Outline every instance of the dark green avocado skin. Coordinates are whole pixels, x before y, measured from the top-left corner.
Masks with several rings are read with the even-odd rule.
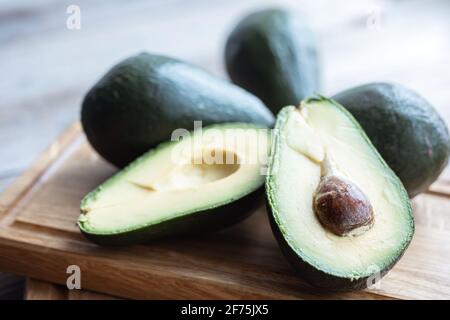
[[[359,122],[374,145],[387,163],[400,179],[407,190],[411,198],[420,193],[426,191],[431,184],[436,180],[447,164],[450,152],[450,138],[446,124],[433,107],[423,98],[411,90],[397,84],[387,83],[370,83],[347,90],[332,97],[346,108]]]
[[[301,100],[319,90],[319,66],[316,47],[313,35],[304,23],[301,18],[280,9],[267,9],[250,14],[244,18],[235,28],[230,35],[226,43],[225,54],[226,69],[233,82],[258,96],[275,114],[283,107],[287,105],[298,105]]]
[[[225,205],[189,214],[154,225],[128,232],[117,234],[94,234],[85,232],[80,229],[86,238],[95,243],[105,246],[122,246],[146,243],[158,239],[173,238],[174,235],[181,236],[193,236],[207,233],[226,228],[238,223],[251,215],[256,207],[260,204],[263,197],[264,187],[260,188],[250,193],[239,199],[236,199]]]
[[[194,121],[201,120],[203,126],[225,122],[244,122],[260,124],[269,127],[273,125],[274,119],[273,115],[260,100],[244,90],[232,84],[211,75],[201,69],[178,60],[163,56],[143,53],[127,59],[116,65],[93,86],[86,95],[82,104],[81,117],[82,126],[90,143],[101,156],[118,167],[123,167],[146,151],[164,141],[170,140],[172,132],[180,127],[189,130],[194,129]]]

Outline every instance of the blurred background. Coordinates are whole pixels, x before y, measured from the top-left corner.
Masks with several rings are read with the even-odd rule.
[[[2,143],[0,161],[0,192],[8,186],[58,134],[79,118],[80,101],[89,87],[114,64],[126,57],[142,51],[149,51],[179,58],[200,66],[221,77],[227,77],[224,71],[223,52],[225,40],[232,28],[244,15],[258,9],[269,7],[283,7],[303,15],[315,33],[320,52],[322,69],[322,94],[329,95],[352,86],[373,81],[394,81],[414,89],[429,100],[450,124],[450,0],[341,0],[291,1],[239,0],[138,0],[131,1],[107,0],[0,0],[0,139]],[[22,297],[23,278],[0,273],[0,299]],[[73,23],[72,16],[78,12],[81,19],[79,25]],[[449,169],[443,174],[450,179]]]

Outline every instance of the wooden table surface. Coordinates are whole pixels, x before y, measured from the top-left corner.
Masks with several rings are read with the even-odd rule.
[[[0,4],[0,99],[0,139],[2,146],[0,161],[0,191],[13,181],[52,140],[66,127],[78,118],[80,102],[87,89],[113,64],[128,56],[141,51],[157,52],[177,57],[201,66],[215,74],[225,77],[223,66],[223,45],[227,34],[242,15],[255,9],[274,5],[275,1],[245,0],[212,1],[204,0],[162,0],[125,2],[117,0],[103,1],[77,0],[76,4],[81,8],[81,30],[70,30],[66,28],[67,8],[74,1],[48,0],[2,0]],[[360,83],[372,81],[395,81],[415,89],[430,101],[450,124],[450,55],[450,2],[445,0],[378,1],[363,0],[334,1],[330,0],[308,1],[276,1],[277,4],[302,13],[316,33],[322,62],[323,93],[327,95]],[[23,279],[12,275],[0,274],[0,298],[17,298],[22,296]]]

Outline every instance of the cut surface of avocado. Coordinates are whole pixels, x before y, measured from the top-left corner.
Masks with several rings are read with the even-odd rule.
[[[285,107],[278,115],[266,186],[271,221],[274,232],[288,258],[302,273],[306,280],[318,286],[336,290],[359,289],[367,286],[367,279],[378,272],[380,277],[391,268],[404,252],[411,240],[414,230],[414,223],[408,196],[401,182],[389,168],[373,146],[359,125],[350,114],[334,101],[323,98],[312,98],[303,102],[299,108]],[[368,216],[361,220],[354,233],[333,232],[322,223],[314,209],[314,200],[318,187],[325,175],[331,174],[324,172],[324,162],[328,159],[332,160],[332,176],[338,177],[340,181],[351,185],[357,196],[368,206],[363,208]],[[331,208],[340,204],[333,201]],[[343,210],[351,206],[341,206]],[[299,142],[302,138],[306,141]]]
[[[242,200],[260,188],[264,182],[264,167],[267,163],[269,144],[269,131],[256,125],[235,123],[208,126],[199,132],[196,131],[177,142],[167,142],[148,152],[94,190],[84,198],[81,204],[81,215],[78,223],[83,233],[94,236],[101,242],[110,236],[114,242],[114,236],[122,235],[125,243],[131,243],[161,236],[181,233],[202,228],[207,230],[231,224],[246,214],[247,203],[240,204],[241,214],[238,207],[227,213],[223,206]],[[133,231],[139,233],[138,241],[134,241]],[[255,202],[253,198],[247,201]],[[205,215],[211,216],[205,219]]]

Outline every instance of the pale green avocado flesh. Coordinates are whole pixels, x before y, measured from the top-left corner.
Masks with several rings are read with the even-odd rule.
[[[156,235],[150,230],[164,224],[163,234],[176,234],[180,228],[184,230],[191,228],[196,229],[199,223],[221,225],[219,219],[223,219],[223,225],[227,225],[232,216],[236,216],[237,212],[225,213],[216,209],[244,198],[257,190],[263,185],[265,177],[263,169],[267,165],[270,136],[268,129],[256,125],[237,123],[230,123],[207,127],[183,137],[180,141],[165,143],[150,151],[142,156],[87,195],[81,202],[81,214],[77,223],[84,234],[96,237],[97,242],[102,242],[102,235],[108,243],[108,237],[121,236],[119,245],[124,238],[127,244],[127,234],[139,233],[139,242],[146,239],[145,232],[152,238]],[[212,215],[212,219],[195,219],[197,213]],[[170,221],[177,221],[176,228],[171,229]],[[184,226],[182,220],[186,217],[190,217]],[[203,229],[209,229],[206,224]],[[217,213],[217,219],[213,216]]]
[[[382,276],[401,256],[410,242],[414,231],[414,223],[411,208],[407,194],[401,182],[389,168],[373,146],[357,122],[344,108],[333,101],[325,98],[314,98],[303,101],[299,108],[289,106],[284,108],[278,115],[269,166],[269,173],[266,183],[266,190],[272,226],[291,262],[300,267],[304,272],[305,279],[314,284],[332,289],[360,289],[367,286],[363,282],[378,272]],[[313,209],[313,197],[321,177],[321,164],[325,158],[330,158],[342,176],[351,181],[363,191],[368,198],[373,208],[373,225],[359,236],[339,236],[327,230],[319,221]]]

